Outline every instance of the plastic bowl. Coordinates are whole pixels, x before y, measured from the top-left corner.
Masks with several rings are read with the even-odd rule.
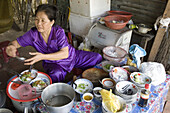
[[[120,16],[116,15],[110,15],[108,16],[107,16],[104,18],[106,26],[110,28],[110,29],[119,30],[124,28],[128,22],[128,19],[125,17]],[[113,21],[119,22],[121,23],[113,23]]]
[[[108,46],[104,48],[103,49],[103,57],[107,60],[111,61],[120,62],[124,59],[127,54],[127,53],[123,48],[114,46]]]
[[[110,10],[112,11],[107,11],[106,13],[110,15],[118,15],[124,17],[126,17],[129,21],[133,15],[131,15],[133,14],[128,12],[122,11]]]

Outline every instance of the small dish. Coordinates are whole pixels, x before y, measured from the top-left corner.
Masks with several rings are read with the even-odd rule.
[[[46,87],[49,85],[50,85],[50,83],[47,79],[43,78],[37,78],[33,80],[30,82],[30,84],[31,86],[37,90],[35,91],[41,91]]]
[[[74,82],[73,83],[73,87],[76,92],[80,94],[83,94],[87,92],[91,92],[93,88],[93,86],[92,82],[87,79],[78,79]]]
[[[84,93],[83,96],[83,100],[86,102],[91,102],[93,99],[93,94],[89,93]]]
[[[93,93],[95,97],[100,98],[101,96],[100,92],[99,91],[103,88],[99,87],[95,87],[93,90]]]
[[[24,83],[29,84],[32,80],[36,78],[38,74],[38,71],[34,69],[32,69],[30,73],[29,70],[26,70],[21,73],[19,77],[19,80],[23,82]]]
[[[113,79],[109,78],[103,78],[101,82],[99,79],[100,82],[103,86],[103,88],[108,89],[113,89],[116,84],[116,83]]]
[[[140,72],[134,72],[130,74],[130,80],[134,83],[139,87],[144,88],[145,86],[145,84],[150,84],[152,81],[152,79],[148,76]]]

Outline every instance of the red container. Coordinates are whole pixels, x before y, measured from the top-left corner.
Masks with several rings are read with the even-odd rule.
[[[107,11],[107,14],[110,15],[118,15],[124,17],[126,17],[129,21],[133,15],[131,13],[123,11],[119,11],[113,10],[111,11]]]
[[[107,16],[104,18],[106,26],[110,28],[115,30],[119,30],[124,28],[128,22],[128,19],[125,17],[120,16],[116,15],[109,15],[111,16]],[[123,21],[123,23],[115,23],[111,22],[114,20],[115,21]]]

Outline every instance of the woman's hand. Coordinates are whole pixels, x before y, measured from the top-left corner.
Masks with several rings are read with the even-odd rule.
[[[43,56],[44,54],[37,52],[29,52],[30,55],[34,55],[32,58],[26,59],[24,65],[32,65],[37,62],[41,61],[43,58]]]
[[[12,57],[16,57],[17,48],[13,45],[10,45],[6,47],[6,51],[7,55]]]
[[[6,48],[6,51],[7,55],[12,57],[16,57],[17,48],[20,48],[21,47],[17,41],[18,40],[15,40],[11,42],[10,45],[9,44]]]

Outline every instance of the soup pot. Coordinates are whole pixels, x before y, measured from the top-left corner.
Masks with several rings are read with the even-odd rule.
[[[50,112],[51,113],[67,113],[72,109],[75,97],[75,92],[73,88],[69,85],[65,83],[55,83],[53,84],[52,84],[46,87],[43,91],[41,95],[41,98],[43,102],[47,107]]]
[[[149,31],[153,30],[144,24],[139,24],[138,27],[138,32],[146,34],[144,33],[147,33]]]

